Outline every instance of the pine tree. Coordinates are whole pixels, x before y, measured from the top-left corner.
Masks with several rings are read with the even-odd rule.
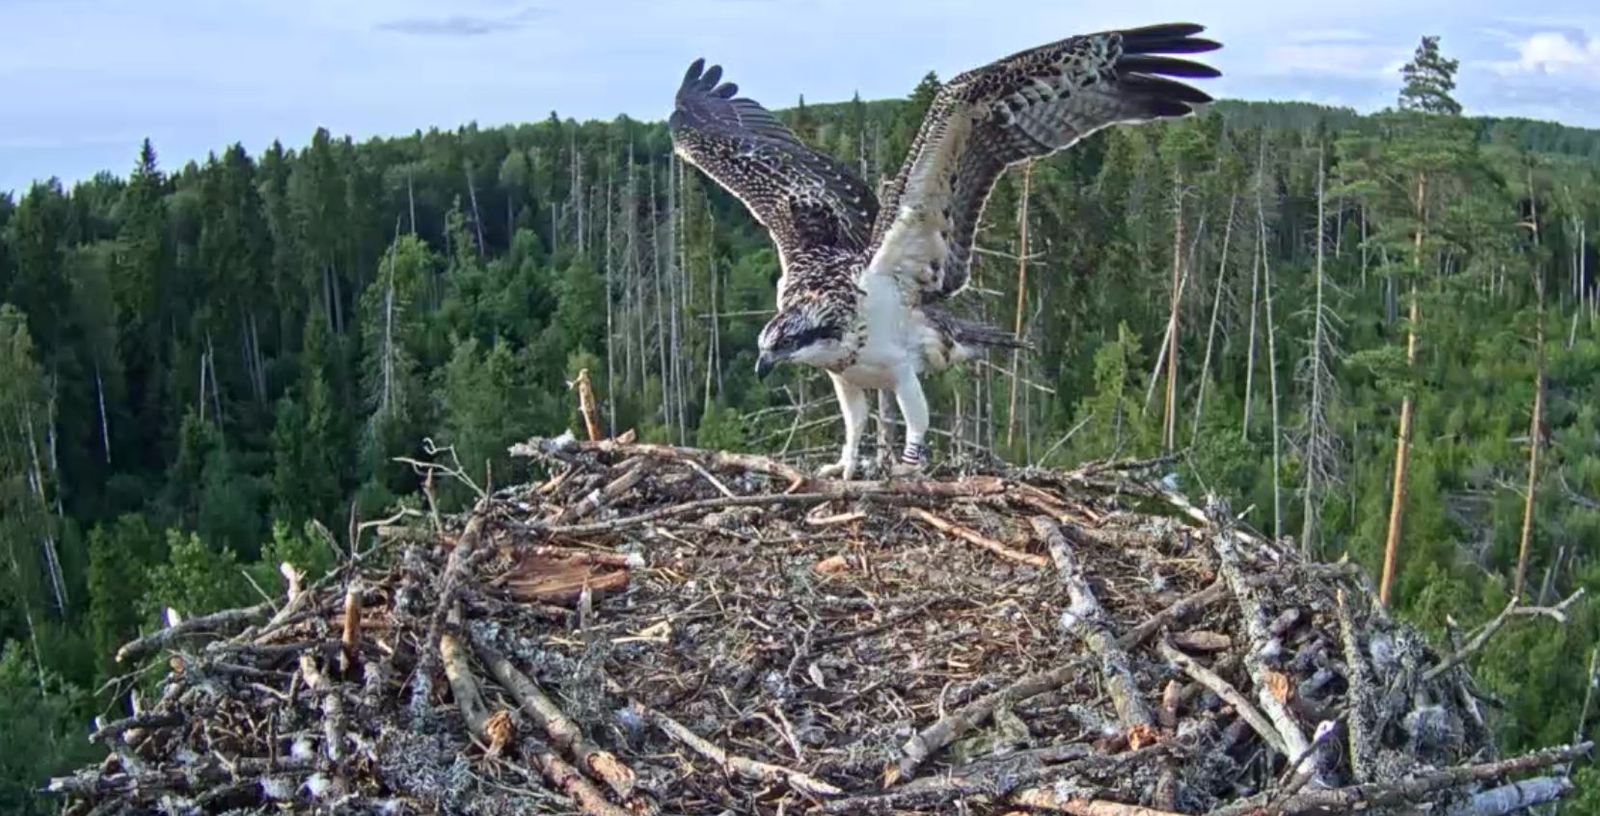
[[[1456,87],[1454,78],[1459,65],[1459,60],[1444,58],[1439,47],[1439,36],[1423,36],[1411,61],[1402,68],[1404,83],[1399,95],[1400,110],[1455,116],[1461,114],[1461,106],[1450,94]]]

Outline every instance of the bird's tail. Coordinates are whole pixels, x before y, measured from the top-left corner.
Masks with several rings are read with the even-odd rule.
[[[982,349],[1020,349],[1033,352],[1034,346],[1022,338],[1010,332],[984,323],[960,318],[945,312],[929,310],[930,315],[941,331],[960,345],[976,351]]]

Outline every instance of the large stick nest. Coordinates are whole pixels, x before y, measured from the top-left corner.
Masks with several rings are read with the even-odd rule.
[[[1224,507],[1197,507],[1151,480],[1150,464],[1093,465],[1067,472],[997,470],[882,482],[819,482],[763,457],[570,439],[533,441],[514,450],[549,467],[548,481],[495,492],[459,518],[425,514],[380,530],[380,544],[308,588],[293,573],[288,600],[176,622],[123,648],[125,663],[164,657],[172,666],[153,701],[134,699],[133,717],[101,724],[94,737],[110,749],[103,764],[51,783],[73,813],[335,811],[339,812],[681,814],[1068,812],[1102,814],[1303,812],[1440,806],[1438,812],[1501,813],[1566,794],[1568,766],[1587,744],[1498,758],[1463,660],[1493,629],[1439,650],[1379,610],[1358,568],[1314,563],[1235,524]]]

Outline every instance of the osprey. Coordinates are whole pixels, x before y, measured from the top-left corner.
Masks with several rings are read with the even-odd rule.
[[[685,74],[669,122],[675,152],[737,197],[767,230],[779,253],[778,311],[759,335],[758,378],[783,361],[823,368],[831,378],[843,416],[846,434],[839,461],[821,473],[852,478],[868,411],[867,390],[877,390],[885,407],[891,393],[908,428],[900,471],[918,468],[926,461],[929,411],[919,377],[969,359],[986,347],[1018,347],[1021,342],[1003,331],[957,318],[940,306],[967,285],[975,230],[996,180],[1010,165],[1063,150],[1104,126],[1186,116],[1211,97],[1169,77],[1210,78],[1220,73],[1205,65],[1165,55],[1210,52],[1220,44],[1194,36],[1204,29],[1194,24],[1170,24],[1077,36],[1021,52],[956,77],[938,89],[897,177],[881,187],[881,201],[846,166],[807,146],[758,102],[737,96],[737,85],[721,81],[721,68],[696,59]]]

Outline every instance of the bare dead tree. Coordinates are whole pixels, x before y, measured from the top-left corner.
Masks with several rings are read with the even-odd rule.
[[[671,405],[672,394],[668,362],[668,338],[666,332],[667,327],[659,235],[660,228],[657,206],[656,175],[652,164],[648,167],[651,183],[650,200],[651,268],[650,278],[654,283],[654,297],[656,317],[656,344],[659,360],[659,375],[662,392],[662,412],[663,424],[669,428],[673,426],[673,415]],[[669,246],[672,239],[669,225]],[[671,177],[669,168],[669,192]],[[673,159],[669,158],[669,167]]]
[[[1383,569],[1380,581],[1380,605],[1388,605],[1396,562],[1402,527],[1414,409],[1413,382],[1408,382],[1403,397],[1396,446],[1395,463]],[[1414,208],[1416,223],[1414,234],[1413,271],[1408,311],[1406,368],[1414,380],[1417,367],[1417,334],[1420,318],[1416,279],[1422,272],[1422,251],[1426,229],[1426,209],[1427,175],[1420,171],[1416,176]]]
[[[606,357],[606,401],[608,417],[608,427],[615,433],[617,428],[616,405],[617,396],[616,383],[613,252],[614,246],[613,226],[614,218],[613,196],[614,188],[614,160],[610,164],[613,169],[607,175],[605,202],[605,227],[603,253],[603,266],[605,297],[606,323],[605,353]]]
[[[1209,324],[1206,347],[1202,367],[1197,386],[1197,395],[1191,434],[1191,445],[1198,437],[1199,429],[1212,359],[1223,295],[1226,285],[1226,274],[1231,238],[1237,206],[1238,198],[1236,194],[1229,194],[1229,208],[1221,250],[1215,291]]]
[[[1273,529],[1275,539],[1282,539],[1281,462],[1281,432],[1274,317],[1271,266],[1267,256],[1267,230],[1265,214],[1263,189],[1265,182],[1263,178],[1257,188],[1257,211],[1264,297],[1266,343],[1267,347],[1271,418],[1273,490]]]
[[[97,355],[94,364],[96,394],[105,462],[109,465],[112,460],[111,443],[109,437],[109,427],[104,394],[104,388],[99,360]]]
[[[669,187],[668,191],[670,232],[669,249],[671,260],[668,269],[668,314],[670,322],[670,353],[668,359],[671,366],[671,381],[675,403],[674,425],[680,445],[687,442],[684,373],[685,363],[679,317],[682,310],[683,278],[686,265],[686,243],[681,221],[684,212],[683,191],[685,176],[682,165],[674,156],[669,165]]]
[[[1018,254],[1017,289],[1014,334],[1019,339],[1022,335],[1027,286],[1027,273],[1029,249],[1028,236],[1028,212],[1033,164],[1031,160],[1024,165],[1022,192],[1018,208]],[[1017,411],[1021,348],[1013,349],[1011,365],[1006,444],[1008,450],[1014,443],[1017,420]]]
[[[417,227],[416,216],[416,209],[414,193],[413,165],[407,164],[407,193],[409,216],[409,231],[412,235],[416,234]]]
[[[470,204],[472,208],[475,233],[479,257],[483,259],[486,255],[485,243],[483,233],[483,224],[476,194],[472,163],[469,161],[464,163],[463,167],[468,187]]]
[[[1514,584],[1513,597],[1520,598],[1524,593],[1526,571],[1532,537],[1538,480],[1539,456],[1543,434],[1542,426],[1545,382],[1545,289],[1537,197],[1533,184],[1531,164],[1527,172],[1528,193],[1530,204],[1530,217],[1526,223],[1532,234],[1535,256],[1531,268],[1537,303],[1535,322],[1535,370],[1534,393],[1530,424],[1528,469],[1518,555]]]
[[[570,132],[570,189],[569,193],[570,205],[573,209],[575,218],[575,237],[577,254],[582,257],[586,251],[585,236],[585,222],[583,164],[581,150],[577,141],[577,127],[574,125]]]
[[[18,438],[25,446],[27,461],[26,481],[37,502],[40,515],[37,520],[39,543],[54,605],[59,614],[66,614],[68,607],[67,589],[56,543],[49,518],[51,501],[49,495],[52,482],[48,477],[41,457],[35,428],[36,422],[32,408],[27,402],[23,402],[17,419],[20,430]]]
[[[1257,230],[1256,246],[1252,255],[1252,277],[1245,391],[1242,412],[1242,425],[1241,438],[1248,441],[1250,423],[1252,415],[1254,384],[1254,374],[1256,366],[1257,342],[1256,338],[1258,322],[1261,269],[1261,259],[1264,251],[1260,244],[1260,234]]]
[[[392,417],[392,394],[394,379],[394,370],[395,348],[393,339],[395,280],[395,243],[392,241],[387,254],[387,271],[384,304],[384,333],[382,342],[380,368],[382,375],[380,396],[378,410],[371,419],[375,422],[380,418]],[[397,218],[396,231],[396,240],[398,237],[399,223]]]
[[[1163,448],[1169,452],[1175,447],[1176,405],[1180,320],[1180,308],[1183,284],[1183,245],[1185,224],[1184,199],[1185,194],[1183,175],[1181,169],[1174,174],[1174,236],[1172,252],[1172,266],[1169,319],[1167,330],[1166,357],[1166,387],[1163,416]]]
[[[1303,523],[1300,543],[1303,553],[1313,553],[1320,522],[1320,498],[1338,479],[1338,441],[1329,421],[1330,405],[1337,396],[1337,387],[1332,371],[1332,362],[1338,358],[1336,315],[1327,301],[1327,283],[1325,271],[1326,177],[1324,148],[1319,145],[1317,185],[1318,216],[1316,229],[1315,296],[1311,312],[1312,334],[1307,357],[1302,361],[1300,375],[1301,384],[1310,391],[1305,410],[1301,458],[1305,472],[1303,495]]]

